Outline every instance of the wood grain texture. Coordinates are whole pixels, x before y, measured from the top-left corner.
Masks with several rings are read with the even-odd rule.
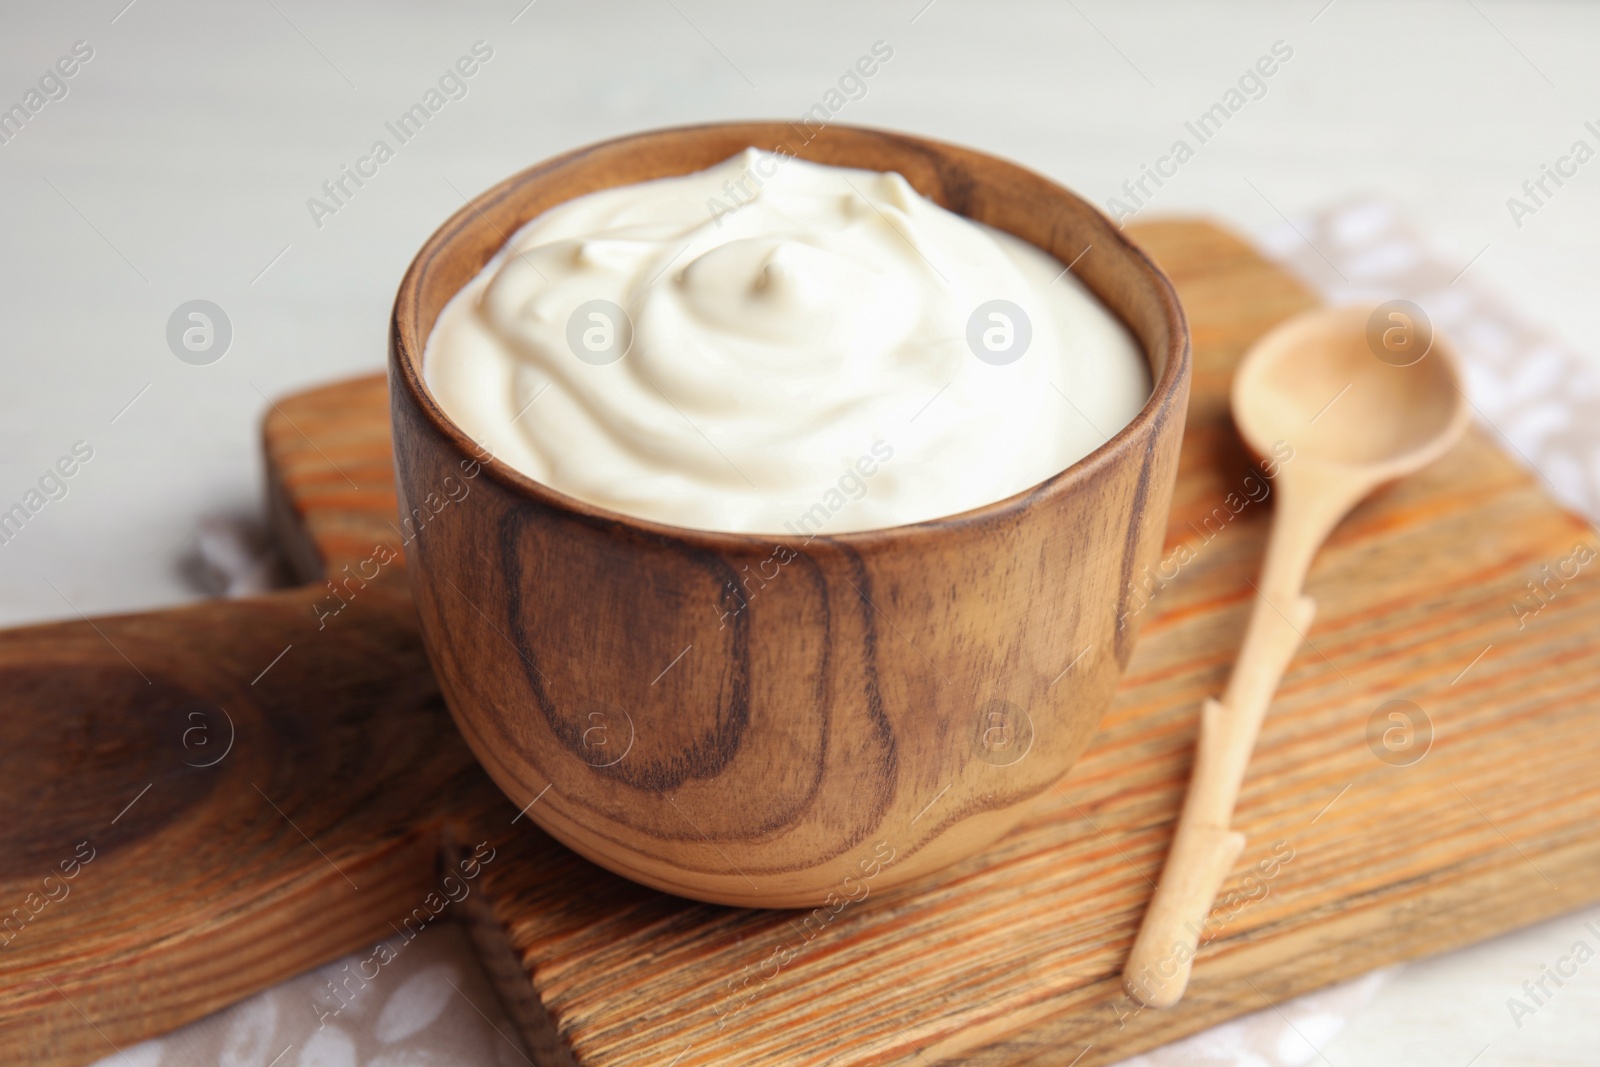
[[[311,608],[315,590],[297,590],[244,602],[214,602],[167,612],[29,628],[0,634],[0,794],[9,817],[0,833],[0,1048],[6,1063],[82,1063],[225,1006],[265,986],[387,935],[434,887],[444,812],[455,795],[483,781],[440,706],[402,587],[373,587],[321,631]]]
[[[103,851],[0,952],[0,1046],[22,1063],[81,1064],[170,1027],[369,940],[406,916],[437,876],[438,852],[488,839],[501,850],[468,903],[474,931],[543,1064],[1023,1064],[1102,1064],[1371,968],[1471,943],[1600,898],[1600,787],[1592,768],[1600,721],[1600,589],[1594,562],[1553,590],[1520,629],[1512,603],[1538,604],[1525,585],[1596,539],[1478,431],[1440,464],[1373,497],[1336,530],[1309,578],[1320,615],[1268,715],[1236,815],[1252,844],[1227,884],[1185,1000],[1170,1012],[1142,1011],[1121,992],[1118,974],[1164,858],[1189,772],[1200,700],[1222,686],[1245,625],[1271,501],[1250,504],[1223,524],[1214,512],[1251,469],[1225,414],[1230,367],[1252,340],[1313,298],[1240,242],[1202,222],[1139,226],[1135,235],[1175,279],[1191,319],[1196,380],[1164,559],[1188,543],[1195,555],[1145,606],[1145,632],[1101,731],[1065,781],[1016,832],[935,882],[867,896],[827,919],[695,904],[639,887],[588,863],[520,820],[460,743],[425,668],[410,606],[377,583],[319,631],[311,606],[325,588],[96,623],[154,682],[253,711],[232,756],[360,887],[358,893],[258,796],[247,782],[142,773],[181,752],[188,714],[155,691],[85,622],[0,633],[1,792],[13,817],[0,830],[0,892],[13,908],[86,838]],[[377,376],[283,401],[267,423],[274,464],[299,481],[281,500],[286,521],[325,531],[384,527],[389,513],[340,514],[337,464],[370,493],[392,491],[380,463],[365,478],[357,460],[385,447],[389,418]],[[1409,767],[1379,760],[1366,738],[1373,711],[1394,698],[1415,701],[1432,721],[1431,750]],[[372,555],[357,535],[327,542],[330,573]],[[156,784],[115,826],[107,825],[147,781]],[[254,688],[248,683],[291,640],[295,646]]]
[[[1168,281],[1100,213],[1061,186],[995,157],[908,136],[836,126],[810,133],[787,123],[748,123],[651,132],[585,148],[512,177],[464,206],[423,246],[399,287],[391,333],[391,402],[402,524],[413,540],[412,587],[426,644],[453,715],[486,770],[531,819],[578,853],[639,882],[697,899],[749,906],[816,906],[846,898],[864,875],[883,888],[918,878],[981,850],[1016,823],[1088,745],[1137,638],[1123,608],[1133,575],[1157,563],[1187,404],[1189,357],[1184,320]],[[901,173],[926,197],[1051,251],[1124,322],[1143,347],[1155,388],[1141,412],[1090,455],[1024,493],[957,515],[888,530],[793,536],[702,532],[634,518],[568,497],[493,459],[445,416],[422,383],[421,351],[441,307],[526,223],[552,206],[594,191],[701,170],[753,146],[822,163]]]
[[[397,525],[398,512],[390,438],[374,436],[371,426],[349,416],[387,406],[387,386],[382,374],[341,383],[337,388],[309,391],[273,405],[263,422],[268,518],[273,533],[297,574],[306,582],[330,579],[370,558],[379,544],[398,546],[404,557],[404,535]]]

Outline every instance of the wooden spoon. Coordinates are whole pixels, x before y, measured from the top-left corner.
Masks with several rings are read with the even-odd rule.
[[[1463,433],[1469,416],[1452,353],[1415,306],[1396,302],[1379,308],[1351,307],[1308,312],[1283,323],[1256,343],[1240,363],[1232,389],[1232,412],[1245,443],[1258,455],[1280,457],[1276,482],[1278,499],[1256,598],[1242,648],[1221,700],[1204,701],[1194,774],[1163,875],[1122,975],[1127,992],[1148,1007],[1168,1007],[1180,1000],[1217,891],[1243,849],[1245,837],[1229,827],[1236,798],[1264,715],[1284,671],[1312,623],[1316,604],[1301,591],[1312,558],[1338,520],[1379,485],[1415,471],[1443,455]]]

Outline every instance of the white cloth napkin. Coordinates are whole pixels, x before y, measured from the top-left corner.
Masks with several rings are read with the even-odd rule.
[[[449,922],[426,928],[410,942],[401,935],[373,947],[290,980],[166,1036],[117,1051],[95,1063],[95,1067],[415,1067],[529,1067],[532,1061],[491,987],[460,925]]]
[[[232,598],[256,595],[287,584],[290,579],[286,563],[263,523],[253,517],[212,515],[201,518],[196,527],[196,552],[199,564],[197,578],[202,589],[212,595]]]

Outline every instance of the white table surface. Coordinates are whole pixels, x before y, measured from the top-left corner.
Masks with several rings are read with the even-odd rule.
[[[264,397],[381,366],[388,308],[403,267],[426,235],[468,195],[549,154],[634,129],[715,119],[800,115],[880,38],[895,55],[835,120],[900,128],[1014,157],[1104,203],[1280,39],[1295,52],[1253,100],[1160,190],[1143,215],[1202,212],[1259,235],[1291,216],[1367,192],[1394,200],[1484,284],[1592,358],[1600,358],[1600,160],[1590,162],[1518,228],[1505,202],[1580,137],[1600,147],[1584,120],[1600,121],[1600,6],[1470,0],[1402,5],[1355,2],[1154,4],[934,1],[755,5],[672,0],[600,5],[557,0],[339,5],[293,0],[98,0],[0,9],[0,108],[8,107],[80,39],[95,55],[0,153],[0,510],[11,505],[78,439],[91,443],[95,458],[0,553],[0,624],[149,608],[205,595],[193,578],[196,522],[205,516],[255,514],[261,490],[257,432]],[[1407,968],[1318,1055],[1333,1064],[1593,1064],[1600,1060],[1600,961],[1586,965],[1539,1014],[1514,1027],[1505,1000],[1568,950],[1592,911]],[[336,215],[315,226],[305,203],[479,39],[494,47],[493,60]],[[194,297],[221,304],[234,326],[231,351],[209,367],[180,363],[164,342],[168,314]]]

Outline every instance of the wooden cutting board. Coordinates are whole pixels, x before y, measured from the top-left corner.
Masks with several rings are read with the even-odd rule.
[[[196,1018],[321,962],[392,934],[481,841],[495,851],[458,906],[539,1062],[553,1064],[1102,1064],[1384,964],[1448,950],[1600,899],[1600,779],[1593,766],[1600,721],[1600,563],[1574,564],[1595,550],[1596,536],[1478,430],[1437,466],[1374,497],[1341,524],[1310,575],[1320,612],[1269,716],[1239,802],[1237,825],[1251,841],[1219,902],[1186,999],[1168,1012],[1142,1011],[1120,990],[1119,971],[1162,863],[1188,775],[1200,699],[1219,692],[1244,625],[1271,504],[1258,500],[1225,408],[1231,368],[1252,339],[1314,298],[1236,239],[1204,222],[1163,222],[1135,232],[1175,281],[1194,328],[1195,392],[1168,538],[1173,565],[1152,579],[1142,642],[1092,748],[1026,824],[981,856],[924,885],[878,893],[866,882],[837,914],[746,911],[691,903],[638,887],[576,858],[531,826],[478,770],[444,711],[418,638],[401,565],[391,565],[341,609],[321,582],[266,597],[0,633],[0,907],[0,1037],[10,1062],[79,1064]],[[264,426],[274,524],[307,581],[371,558],[376,544],[397,542],[384,381],[372,376],[278,402]]]

